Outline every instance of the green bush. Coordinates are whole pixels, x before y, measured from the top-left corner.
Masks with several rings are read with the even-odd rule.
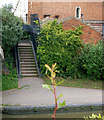
[[[37,49],[37,58],[40,63],[41,72],[44,73],[46,69],[44,65],[47,64],[50,66],[54,63],[57,63],[58,67],[58,68],[60,71],[60,73],[58,73],[59,76],[66,77],[70,76],[75,77],[78,73],[77,66],[76,62],[77,64],[78,49],[82,46],[80,38],[80,36],[82,33],[82,26],[78,26],[74,31],[70,30],[63,30],[63,26],[61,22],[59,24],[57,20],[55,20],[47,22],[47,24],[43,24],[41,28],[40,36],[41,36],[38,41],[39,43],[39,45]]]
[[[100,113],[98,114],[94,114],[93,112],[92,116],[85,117],[84,116],[85,120],[96,120],[97,119],[104,120],[104,115],[103,117]]]
[[[0,9],[0,10],[2,13],[2,47],[4,51],[5,58],[10,58],[10,54],[11,50],[21,39],[23,34],[22,25],[23,23],[21,19],[13,15],[15,14],[12,12],[12,8],[13,8],[11,4],[10,4],[8,5],[2,6],[4,7]],[[5,60],[9,61],[8,59]]]
[[[102,41],[99,41],[98,44],[85,44],[84,43],[83,48],[82,47],[79,55],[79,69],[81,73],[82,71],[82,74],[85,74],[91,78],[95,80],[96,79],[104,79],[104,71],[103,56],[103,45]]]

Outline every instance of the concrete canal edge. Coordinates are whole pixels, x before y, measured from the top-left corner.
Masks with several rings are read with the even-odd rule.
[[[52,105],[48,106],[50,105],[33,106],[11,106],[13,105],[5,106],[6,105],[0,107],[0,112],[2,112],[4,114],[18,115],[27,114],[31,114],[35,113],[33,114],[37,113],[35,114],[40,113],[52,112],[54,111],[54,107],[56,106]],[[77,112],[92,111],[102,111],[102,106],[103,108],[104,104],[84,104],[76,105],[78,104],[74,105],[76,104],[72,105],[67,105],[57,110],[57,112]]]

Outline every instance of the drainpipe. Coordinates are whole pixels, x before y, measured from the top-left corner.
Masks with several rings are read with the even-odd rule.
[[[82,21],[84,21],[83,14],[81,14]]]
[[[102,30],[103,42],[104,40],[104,22],[102,26]]]
[[[102,42],[104,46],[104,24],[103,22],[102,29]],[[104,60],[104,53],[103,55],[103,62]],[[103,50],[104,52],[104,47]]]

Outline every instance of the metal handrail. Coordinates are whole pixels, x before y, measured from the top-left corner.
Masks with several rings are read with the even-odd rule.
[[[18,45],[17,46],[17,53],[18,63],[18,67],[19,75],[21,75],[20,62],[19,52]]]
[[[15,59],[16,65],[17,73],[18,75],[18,66],[17,53],[17,44],[14,48],[15,54]]]
[[[19,52],[18,48],[18,44],[14,47],[15,53],[15,59],[17,71],[18,76],[19,75],[21,75],[20,62]]]
[[[35,61],[38,74],[38,77],[42,77],[41,76],[38,65],[36,56],[35,51],[34,44],[33,46],[33,41],[31,41],[33,53],[34,55],[34,59]]]

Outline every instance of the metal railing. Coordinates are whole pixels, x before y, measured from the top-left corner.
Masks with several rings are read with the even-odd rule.
[[[18,77],[22,76],[21,75],[20,63],[20,59],[19,54],[18,44],[14,47],[15,55],[15,59],[17,72]]]
[[[38,77],[42,77],[42,76],[39,69],[36,56],[35,49],[33,42],[31,41],[33,53],[34,55],[34,59],[36,64],[37,74],[38,72]]]
[[[23,31],[24,31],[30,34],[30,36],[33,52],[35,61],[38,74],[39,77],[43,76],[40,74],[40,69],[39,60],[37,63],[37,56],[36,58],[38,44],[36,40],[38,35],[39,35],[40,29],[40,22],[39,25],[39,26],[34,23],[34,20],[38,20],[39,21],[39,19],[38,18],[34,18],[34,16],[37,17],[36,13],[35,15],[31,15],[31,25],[23,25]],[[21,75],[20,63],[19,52],[18,47],[18,43],[15,47],[15,59],[16,63],[17,73],[19,75]]]

